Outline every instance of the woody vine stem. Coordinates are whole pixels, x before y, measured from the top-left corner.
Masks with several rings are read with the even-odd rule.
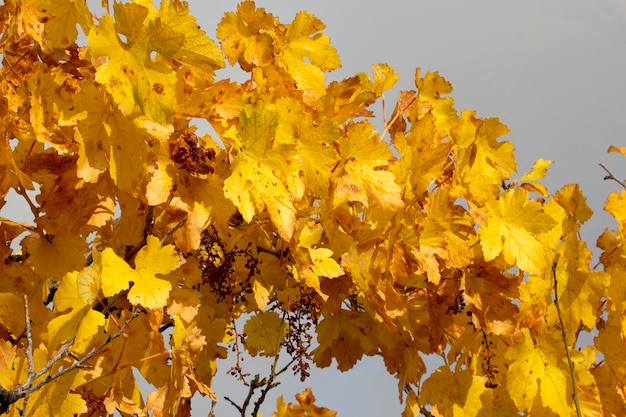
[[[579,402],[577,385],[575,373],[575,367],[570,355],[569,351],[569,347],[567,343],[566,335],[563,321],[559,304],[557,283],[558,283],[556,272],[557,263],[555,262],[552,267],[552,271],[553,275],[555,296],[554,301],[557,311],[559,320],[561,324],[561,333],[563,341],[570,373],[572,384],[572,391],[573,389],[572,398],[576,408],[577,416],[582,417],[582,415]]]
[[[45,379],[35,385],[35,381],[48,372],[55,364],[69,355],[69,351],[74,342],[74,338],[63,344],[55,354],[37,372],[35,369],[33,355],[33,345],[30,313],[28,303],[28,296],[24,294],[25,328],[25,335],[27,343],[26,354],[28,373],[26,381],[10,391],[0,386],[0,414],[4,414],[8,412],[10,405],[23,398],[23,404],[19,414],[23,417],[27,415],[27,408],[29,396],[55,380],[68,373],[80,368],[88,368],[87,362],[93,357],[101,351],[114,340],[121,336],[125,331],[128,325],[140,314],[142,310],[137,308],[129,318],[122,324],[117,332],[110,336],[101,344],[93,348],[84,356],[69,366],[53,374],[49,374]]]

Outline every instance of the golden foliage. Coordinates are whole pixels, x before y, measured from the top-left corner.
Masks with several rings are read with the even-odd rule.
[[[406,416],[571,415],[580,407],[582,415],[626,416],[626,287],[625,283],[626,193],[611,193],[604,208],[618,221],[617,230],[603,232],[598,241],[603,272],[590,267],[591,253],[578,231],[592,214],[579,187],[569,184],[551,195],[541,181],[552,161],[541,159],[519,178],[513,144],[501,139],[509,129],[496,118],[480,119],[474,110],[455,110],[451,84],[438,73],[416,71],[415,90],[402,92],[382,134],[372,127],[373,104],[399,80],[389,64],[373,64],[372,75],[362,73],[328,84],[325,74],[340,67],[340,59],[317,16],[302,11],[287,25],[247,0],[220,21],[215,42],[198,26],[185,3],[179,0],[114,2],[111,12],[96,19],[83,2],[64,0],[12,0],[0,6],[2,73],[0,80],[0,207],[12,190],[27,202],[35,219],[27,224],[0,216],[0,274],[0,411],[16,415],[104,415],[118,411],[124,415],[187,416],[194,393],[217,397],[212,382],[218,359],[234,354],[238,363],[230,372],[246,380],[239,355],[291,356],[290,368],[306,380],[310,364],[348,371],[365,355],[379,355],[390,373],[396,376]],[[335,416],[334,412],[315,405],[311,390],[305,390],[293,405],[278,399],[276,416]],[[237,65],[251,77],[241,84],[219,78],[225,63]],[[435,370],[425,368],[424,355],[439,354],[446,364]],[[250,390],[275,387],[276,366],[269,380],[253,379]],[[210,123],[217,137],[196,132],[194,117]],[[141,393],[133,369],[155,387],[153,392]],[[593,341],[580,350],[580,334],[594,333]],[[88,44],[77,45],[79,27]],[[611,147],[608,151],[626,154],[625,148]]]

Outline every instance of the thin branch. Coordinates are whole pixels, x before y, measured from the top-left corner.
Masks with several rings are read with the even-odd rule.
[[[230,397],[226,396],[225,395],[224,399],[229,402],[238,410],[242,417],[245,417],[245,410],[231,399]]]
[[[264,387],[259,398],[255,401],[255,405],[253,410],[252,417],[257,417],[259,413],[260,406],[264,403],[267,393],[272,389],[280,385],[280,382],[275,382],[275,379],[283,373],[287,371],[296,360],[293,356],[290,361],[282,368],[278,372],[276,371],[278,364],[280,353],[280,340],[277,340],[278,348],[277,354],[275,356],[271,367],[269,379],[266,382],[264,378]],[[284,321],[287,313],[284,310],[283,313],[282,320]]]
[[[552,267],[554,283],[555,296],[554,301],[557,311],[559,320],[561,324],[561,332],[567,359],[569,367],[572,384],[573,393],[572,396],[576,409],[578,417],[582,417],[578,395],[577,384],[575,374],[575,367],[570,355],[569,348],[567,343],[565,330],[558,298],[558,294],[556,268],[557,264],[555,262]]]
[[[609,175],[607,175],[602,179],[607,180],[613,180],[617,182],[619,184],[625,189],[626,189],[626,180],[617,178],[602,162],[598,165],[603,168],[607,173]]]
[[[187,220],[186,216],[185,218],[181,219],[174,227],[166,232],[163,236],[160,241],[161,245],[177,230],[178,230]]]
[[[285,372],[296,362],[296,358],[292,358],[287,364],[277,371],[280,354],[280,349],[279,349],[272,363],[269,376],[266,378],[260,379],[259,374],[256,374],[250,383],[248,393],[242,405],[240,406],[228,397],[223,397],[237,409],[242,417],[246,417],[249,415],[252,417],[257,417],[259,414],[259,409],[264,402],[269,391],[274,388],[280,385],[280,382],[276,382],[276,378]],[[246,413],[255,391],[260,388],[262,388],[261,394],[254,403],[254,407],[251,414]],[[285,318],[286,312],[283,311],[283,321]],[[281,344],[280,339],[276,343]]]
[[[34,217],[37,218],[39,217],[39,213],[40,209],[34,204],[28,195],[26,191],[22,186],[18,186],[16,189],[17,194],[21,195],[25,200],[29,206]]]
[[[224,397],[227,401],[231,403],[239,412],[242,417],[247,417],[246,409],[249,405],[253,395],[255,391],[259,388],[263,387],[267,382],[265,378],[260,381],[260,375],[256,374],[252,380],[249,385],[248,393],[242,405],[240,406],[233,401],[233,400],[228,397]],[[252,416],[256,416],[253,413]]]
[[[110,336],[102,343],[98,346],[93,348],[89,353],[70,366],[47,378],[34,387],[33,388],[33,392],[41,388],[46,384],[78,368],[86,368],[90,367],[84,364],[114,340],[118,338],[122,335],[129,324],[133,320],[141,313],[141,309],[137,308],[133,313],[129,319],[124,322],[124,323],[116,333]]]
[[[388,132],[393,124],[400,116],[403,113],[417,100],[417,93],[404,107],[404,108],[397,112],[391,120],[387,123],[385,125],[384,131],[380,137],[381,139],[382,140]]]
[[[278,363],[278,359],[279,355],[277,354],[274,358],[271,371],[270,376],[265,385],[262,391],[260,396],[255,403],[255,406],[253,410],[252,417],[257,417],[259,412],[260,407],[265,400],[267,393],[272,389],[280,385],[280,382],[274,382],[277,377],[288,369],[294,363],[296,359],[294,358],[278,372],[276,372],[276,368]]]
[[[58,350],[39,371],[35,372],[32,349],[32,333],[30,321],[30,316],[28,308],[28,298],[24,295],[25,305],[27,349],[26,353],[28,364],[28,374],[27,379],[24,383],[9,391],[0,386],[0,415],[8,412],[9,406],[20,399],[24,398],[23,408],[19,411],[21,415],[26,415],[26,408],[29,396],[60,377],[74,370],[89,367],[86,363],[114,340],[120,337],[124,332],[131,321],[141,313],[141,309],[136,309],[128,320],[126,320],[116,333],[108,337],[103,343],[93,348],[83,357],[68,367],[61,370],[53,375],[49,375],[42,381],[34,385],[34,382],[48,372],[58,362],[67,356],[70,348],[74,342],[74,338],[63,344]]]
[[[154,207],[149,205],[144,222],[144,227],[142,233],[142,240],[129,251],[124,255],[125,261],[134,267],[133,261],[135,256],[146,244],[147,240],[147,236],[149,235],[152,228],[154,219],[153,215]]]
[[[28,296],[25,294],[23,297],[24,301],[25,321],[26,332],[27,346],[26,353],[28,365],[28,375],[26,383],[30,387],[34,381],[35,371],[33,355],[33,350],[32,331],[30,313],[29,314]],[[23,403],[23,407],[19,414],[26,415],[27,406],[29,397],[29,392],[26,392]]]
[[[243,410],[245,411],[249,405],[253,394],[255,390],[264,386],[269,383],[268,382],[267,378],[259,379],[261,377],[257,373],[254,378],[251,382],[249,392],[242,406]],[[256,417],[256,413],[252,413],[252,417]],[[242,417],[246,417],[243,414]]]
[[[216,417],[215,414],[215,408],[217,404],[217,401],[214,399],[213,399],[211,404],[211,408],[209,412],[208,417]]]
[[[9,71],[4,72],[0,77],[0,81],[2,81],[7,77],[10,72],[13,72],[16,76],[21,77],[23,76],[19,74],[18,74],[13,67],[13,65],[16,65],[20,62],[33,50],[32,47],[31,48],[27,50],[24,54],[22,54],[18,60],[12,65],[8,60],[5,60],[5,61],[9,68]]]

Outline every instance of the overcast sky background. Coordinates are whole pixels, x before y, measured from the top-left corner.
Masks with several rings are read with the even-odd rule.
[[[592,247],[602,230],[616,225],[602,210],[606,195],[619,188],[616,183],[603,181],[604,173],[598,164],[603,161],[621,178],[626,177],[626,157],[605,153],[610,145],[626,146],[626,0],[534,0],[358,1],[354,0],[276,1],[258,1],[257,6],[264,7],[284,23],[290,22],[299,10],[308,10],[327,24],[326,32],[341,56],[343,68],[330,74],[330,80],[342,79],[358,72],[371,72],[370,64],[387,62],[401,75],[397,87],[386,95],[388,109],[392,109],[399,90],[414,89],[415,67],[439,72],[451,82],[457,110],[475,109],[480,117],[498,116],[513,132],[504,137],[515,145],[519,172],[527,172],[538,157],[555,161],[544,182],[552,193],[567,183],[579,183],[595,215],[583,229],[583,237]],[[283,377],[281,386],[271,392],[261,412],[267,417],[274,411],[276,395],[283,394],[286,401],[295,401],[293,395],[308,386],[312,387],[318,404],[338,411],[341,417],[400,415],[396,380],[387,374],[379,358],[367,358],[346,374],[328,368],[313,372],[313,376],[302,384],[297,377]],[[217,24],[225,11],[235,10],[237,1],[191,0],[190,7],[202,28],[214,39]],[[221,399],[225,394],[241,405],[246,393],[234,379],[224,374],[229,364],[221,364],[213,387]],[[13,200],[2,211],[2,216],[16,218],[28,208]],[[193,400],[193,416],[206,416],[210,408],[210,400]],[[245,362],[251,371],[266,374],[270,364],[253,359]],[[238,415],[236,410],[222,399],[216,410],[218,417]],[[238,73],[226,70],[217,73],[220,78],[238,77]],[[381,115],[379,103],[373,108]]]

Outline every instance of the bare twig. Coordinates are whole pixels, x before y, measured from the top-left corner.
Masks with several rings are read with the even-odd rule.
[[[13,65],[17,65],[20,61],[21,61],[33,50],[31,46],[31,49],[28,50],[22,54],[18,60],[12,65],[8,60],[4,60],[9,68],[9,71],[4,72],[0,77],[0,81],[2,81],[7,77],[10,72],[13,72],[16,76],[21,77],[23,76],[19,74],[18,74],[13,67]],[[5,53],[4,50],[3,53]]]
[[[254,417],[258,417],[260,407],[265,400],[267,393],[272,389],[280,385],[280,382],[275,382],[276,378],[287,370],[296,360],[295,357],[281,369],[276,373],[276,368],[278,363],[278,359],[279,355],[276,355],[273,362],[272,367],[269,378],[266,382],[260,396],[255,403],[252,415]]]
[[[241,416],[245,417],[245,412],[243,408],[233,401],[230,397],[226,396],[225,395],[224,399],[233,405],[239,412]]]
[[[28,301],[28,297],[25,293],[24,297],[24,301],[25,321],[27,345],[26,353],[28,365],[28,375],[26,383],[29,386],[33,384],[35,372],[33,355],[33,351],[32,330],[29,309]],[[22,415],[26,415],[27,404],[29,397],[29,392],[27,392],[24,397],[23,406],[21,413]]]
[[[21,195],[25,200],[29,206],[31,210],[31,211],[35,218],[38,218],[40,213],[40,209],[34,204],[28,195],[26,191],[22,186],[18,186],[16,189],[17,194]]]
[[[216,417],[215,414],[215,408],[217,404],[217,401],[214,399],[213,399],[211,404],[211,408],[209,412],[208,417]]]
[[[153,213],[154,209],[153,206],[149,206],[146,215],[144,222],[144,227],[142,233],[142,240],[136,245],[126,253],[124,257],[126,262],[133,266],[134,266],[134,258],[137,253],[145,246],[147,241],[147,237],[152,229],[154,218]]]
[[[141,309],[136,309],[128,320],[126,320],[117,332],[107,338],[103,343],[93,348],[84,356],[71,365],[61,370],[54,374],[48,376],[42,381],[36,384],[34,382],[45,374],[49,372],[53,365],[67,356],[70,348],[74,344],[74,339],[68,341],[62,345],[58,350],[39,371],[34,371],[34,365],[32,347],[32,334],[28,304],[28,298],[24,296],[25,304],[27,349],[26,353],[28,364],[28,373],[27,380],[22,384],[10,391],[0,386],[0,414],[7,413],[10,405],[24,397],[23,407],[19,414],[26,415],[26,409],[28,398],[31,394],[39,390],[48,384],[68,373],[80,368],[88,368],[87,362],[114,340],[122,335],[131,321],[141,313]]]
[[[405,111],[417,100],[417,93],[401,110],[397,112],[394,116],[389,122],[385,124],[385,127],[383,132],[380,137],[381,139],[382,140],[388,132],[393,124],[400,116]]]
[[[251,382],[248,394],[241,407],[243,411],[242,417],[246,417],[245,412],[249,405],[255,390],[264,386],[268,383],[267,378],[260,379],[259,374],[256,374],[254,378]],[[252,413],[252,417],[256,417],[257,413]]]
[[[555,262],[552,267],[554,283],[555,296],[554,301],[557,311],[559,320],[561,324],[561,332],[571,377],[572,383],[572,387],[573,391],[572,396],[576,409],[578,417],[582,417],[578,395],[577,388],[575,373],[575,367],[570,355],[566,337],[565,329],[558,298],[558,294],[556,268],[557,264]]]
[[[253,417],[259,416],[259,411],[261,406],[264,402],[269,391],[274,388],[280,385],[280,382],[276,381],[277,377],[285,372],[296,362],[297,358],[293,358],[285,365],[281,369],[277,370],[280,356],[279,351],[275,356],[270,370],[269,377],[261,379],[258,373],[250,383],[248,393],[242,405],[240,406],[228,397],[223,397],[237,409],[242,417],[246,417],[249,415]],[[254,407],[252,413],[248,415],[247,411],[255,391],[261,387],[261,393],[254,403]],[[285,317],[286,312],[283,312],[283,321]],[[276,343],[281,344],[280,339]]]
[[[227,395],[223,398],[236,408],[239,412],[241,417],[247,417],[248,415],[246,411],[255,392],[258,388],[262,387],[265,382],[265,378],[262,380],[259,379],[261,375],[256,374],[253,379],[248,385],[249,389],[245,399],[242,405],[239,405],[229,397]]]
[[[626,189],[626,180],[617,178],[604,164],[600,163],[599,166],[603,168],[607,173],[609,175],[607,175],[602,179],[607,180],[613,180],[617,182],[619,184],[625,189]]]
[[[163,236],[160,241],[161,245],[177,230],[178,230],[187,220],[186,216],[185,218],[181,219],[175,226],[166,232]]]

